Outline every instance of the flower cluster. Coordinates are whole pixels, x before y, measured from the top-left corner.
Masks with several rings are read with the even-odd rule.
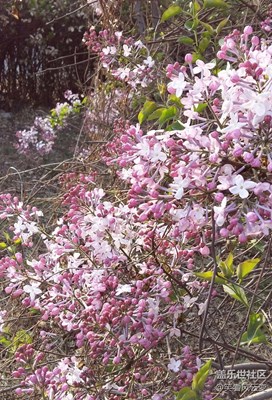
[[[18,151],[23,154],[27,154],[34,148],[37,153],[41,155],[47,154],[51,151],[56,137],[56,133],[52,126],[49,118],[36,117],[33,126],[28,130],[17,131],[16,135],[18,142],[16,145]]]
[[[262,21],[261,26],[262,29],[267,33],[271,32],[272,28],[272,9],[270,6],[270,8],[266,13],[266,18]]]
[[[104,68],[110,71],[115,78],[128,84],[135,89],[137,86],[146,87],[154,80],[154,73],[155,63],[151,56],[148,54],[148,50],[141,40],[136,41],[131,38],[125,39],[122,32],[116,32],[112,34],[106,30],[100,31],[98,34],[93,26],[84,36],[84,40],[89,49],[93,52],[98,54]]]
[[[64,200],[69,209],[50,236],[45,236],[40,233],[47,250],[36,259],[27,258],[26,266],[22,252],[16,253],[15,258],[7,257],[1,259],[1,276],[10,281],[4,290],[13,297],[20,297],[24,306],[36,310],[47,326],[55,325],[60,331],[69,333],[77,349],[79,359],[81,349],[87,349],[88,358],[96,361],[91,364],[86,359],[86,366],[79,368],[77,357],[60,360],[54,370],[39,366],[40,359],[44,361],[44,352],[35,353],[30,345],[17,351],[16,360],[20,365],[14,372],[14,376],[21,379],[21,384],[16,394],[46,393],[50,398],[67,399],[77,388],[76,398],[96,399],[107,393],[110,399],[115,399],[115,393],[122,393],[132,398],[139,392],[150,398],[155,394],[172,398],[172,387],[179,389],[191,383],[193,374],[198,370],[196,356],[187,348],[181,352],[178,348],[178,341],[181,334],[177,322],[179,317],[189,305],[173,299],[173,286],[162,266],[165,251],[174,258],[174,253],[163,239],[163,231],[153,232],[163,243],[153,256],[152,236],[141,223],[137,223],[137,212],[122,204],[117,206],[104,199],[105,195],[102,189],[87,190],[82,179],[80,184],[70,189]],[[165,347],[169,337],[175,357],[168,360],[168,367],[161,363],[161,357],[156,351],[156,346]],[[44,329],[39,332],[46,350],[51,350],[59,335]],[[96,396],[92,397],[86,395],[98,391],[91,388],[98,380],[103,373],[104,385]],[[157,388],[149,388],[154,373],[165,377]],[[109,368],[117,373],[123,369],[127,371],[116,381],[107,372]],[[33,213],[39,216],[38,210],[29,210],[29,219]],[[29,234],[36,234],[38,229],[29,229]],[[24,366],[32,364],[32,373]],[[3,216],[7,213],[8,202],[5,211],[3,206]],[[131,381],[131,367],[133,371],[133,384]],[[181,287],[183,282],[179,276]]]
[[[67,117],[78,110],[81,105],[81,100],[79,99],[79,95],[75,94],[68,90],[64,95],[68,102],[58,103],[55,109],[51,110],[51,116],[43,118],[41,117],[36,117],[32,127],[28,130],[17,131],[16,135],[18,143],[15,146],[20,154],[30,154],[34,149],[41,157],[51,152],[57,136],[57,132],[63,125],[67,119]]]
[[[193,67],[190,55],[186,57],[189,67],[181,67],[177,64],[168,66],[168,90],[179,98],[183,106],[180,122],[182,129],[171,131],[151,131],[146,134],[139,127],[132,127],[119,138],[119,148],[114,144],[115,157],[108,163],[118,163],[121,168],[120,177],[130,183],[129,207],[138,207],[138,215],[140,222],[151,218],[160,219],[166,214],[174,236],[186,243],[192,234],[196,243],[195,232],[203,232],[199,243],[201,254],[208,253],[207,244],[213,217],[222,237],[235,235],[242,242],[260,235],[267,235],[271,227],[272,199],[272,188],[270,180],[270,173],[272,169],[272,157],[271,138],[272,130],[271,65],[272,47],[266,42],[260,43],[259,38],[253,36],[249,42],[251,28],[247,27],[242,35],[235,32],[226,39],[218,55],[222,59],[234,59],[237,65],[229,66],[216,75],[211,72],[215,64],[206,64],[199,59]],[[214,207],[209,206],[213,198]],[[196,111],[201,107],[205,112]]]

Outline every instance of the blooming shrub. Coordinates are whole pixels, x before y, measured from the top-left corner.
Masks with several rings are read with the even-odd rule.
[[[218,54],[219,58],[237,63],[222,70],[216,75],[210,73],[215,64],[206,64],[199,59],[193,67],[190,54],[186,57],[189,67],[181,67],[177,64],[168,66],[168,75],[170,79],[167,90],[181,100],[182,108],[176,112],[176,118],[180,125],[179,130],[152,130],[146,134],[138,127],[131,127],[119,140],[119,145],[112,162],[117,162],[122,168],[119,175],[132,185],[128,195],[130,206],[139,208],[139,217],[142,222],[151,217],[160,218],[167,212],[174,223],[175,236],[186,244],[188,234],[187,230],[194,232],[200,230],[203,237],[200,241],[200,248],[205,248],[205,234],[209,236],[211,232],[211,217],[214,212],[215,223],[223,237],[236,236],[241,243],[260,235],[268,235],[271,224],[271,193],[270,174],[272,166],[270,136],[272,115],[270,86],[271,48],[269,42],[260,43],[260,39],[253,35],[248,48],[246,44],[253,29],[247,27],[241,36],[237,31],[227,37]],[[210,207],[212,198],[215,206]],[[204,108],[204,112],[196,111]]]
[[[110,116],[115,135],[103,152],[103,160],[116,176],[118,186],[105,190],[99,186],[98,175],[89,170],[63,175],[60,183],[64,191],[59,214],[52,229],[46,228],[42,212],[6,194],[0,197],[0,214],[5,230],[2,245],[3,256],[0,260],[0,275],[5,293],[22,308],[24,315],[36,322],[18,329],[12,339],[12,310],[0,310],[0,325],[3,336],[11,337],[1,341],[13,360],[11,371],[4,369],[3,378],[12,376],[16,383],[16,396],[50,399],[100,400],[135,399],[169,400],[186,398],[210,400],[219,395],[211,371],[211,358],[224,367],[219,348],[234,352],[233,364],[238,354],[251,360],[269,363],[266,359],[242,349],[242,345],[266,343],[267,339],[262,330],[267,318],[260,313],[267,300],[261,294],[267,290],[266,286],[256,295],[271,250],[264,240],[270,235],[272,187],[271,181],[272,157],[270,136],[272,131],[271,66],[272,42],[253,35],[253,29],[247,25],[242,33],[236,30],[226,36],[214,61],[206,62],[187,53],[184,66],[177,62],[167,65],[160,101],[147,99],[138,115],[138,122],[129,125],[113,107]],[[131,39],[125,40],[120,32],[111,35],[106,30],[98,34],[92,29],[85,37],[87,45],[100,55],[103,65],[114,77],[135,89],[147,87],[158,75],[153,74],[155,64],[145,46]],[[227,341],[208,312],[212,309],[221,316],[222,303],[227,303],[227,309],[235,306],[234,300],[240,305],[239,313],[248,315],[233,345]],[[257,283],[253,290],[247,275],[256,273],[260,261],[263,266],[257,275]],[[131,53],[142,59],[142,63],[133,69],[128,59]],[[266,253],[265,260],[260,257],[260,243]],[[70,93],[68,100],[77,104],[79,100]],[[215,346],[216,351],[203,345],[204,340]],[[214,326],[206,325],[209,316]],[[54,117],[61,117],[57,107]],[[223,317],[223,328],[229,319]]]
[[[136,41],[131,38],[128,39],[124,38],[122,32],[115,32],[112,34],[106,30],[101,31],[97,34],[94,27],[91,27],[89,33],[86,33],[84,39],[86,44],[91,50],[99,55],[103,67],[110,71],[113,76],[117,79],[128,83],[132,88],[136,88],[139,85],[144,88],[153,81],[153,71],[155,64],[146,47],[140,39]],[[133,57],[137,59],[138,64],[136,66],[130,63],[130,57]]]
[[[40,117],[36,117],[33,125],[29,130],[17,131],[16,134],[18,142],[17,142],[15,147],[17,148],[19,153],[27,155],[33,151],[37,152],[41,157],[51,152],[53,146],[59,130],[64,126],[67,121],[68,117],[75,113],[79,112],[85,101],[80,99],[78,94],[74,94],[68,89],[63,96],[67,99],[67,102],[57,104],[55,108],[51,110],[50,116],[44,118]]]

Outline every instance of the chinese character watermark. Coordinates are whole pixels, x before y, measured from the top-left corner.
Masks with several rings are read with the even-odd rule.
[[[267,384],[258,382],[264,380],[268,377],[268,371],[264,369],[249,370],[243,369],[227,369],[225,370],[220,370],[216,371],[215,377],[218,382],[215,388],[219,391],[227,391],[232,390],[236,392],[241,392],[247,390],[253,392],[258,392],[267,389]]]

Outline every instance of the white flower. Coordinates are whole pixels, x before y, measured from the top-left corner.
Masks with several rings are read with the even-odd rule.
[[[121,178],[121,179],[126,180],[127,180],[132,177],[133,169],[131,168],[127,169],[122,169],[122,170],[119,174]]]
[[[200,303],[198,305],[199,308],[198,315],[202,315],[203,313],[206,309],[208,300],[204,301],[206,302]]]
[[[200,367],[201,369],[202,364],[201,360],[198,356],[196,359],[196,365],[199,371]]]
[[[215,67],[215,63],[209,63],[205,64],[202,60],[197,60],[196,63],[197,66],[193,68],[194,75],[195,74],[201,73],[205,76],[203,77],[209,77],[211,74],[209,70],[214,68]]]
[[[153,59],[151,58],[153,57],[148,56],[146,60],[143,61],[143,63],[149,67],[150,68],[152,68],[153,67],[155,63]]]
[[[169,334],[170,337],[176,336],[179,337],[181,336],[181,332],[180,329],[179,329],[175,327],[174,327],[170,329]]]
[[[188,295],[187,295],[183,297],[185,307],[188,308],[192,307],[198,299],[198,297],[191,297]]]
[[[243,104],[243,109],[252,111],[255,115],[252,122],[254,126],[257,126],[259,122],[261,122],[265,115],[270,114],[270,111],[271,97],[269,92],[266,92],[262,93],[252,93],[251,96],[251,100]]]
[[[237,129],[239,129],[245,126],[247,124],[244,122],[240,122],[237,113],[232,113],[234,112],[229,111],[230,120],[227,122],[227,126],[224,128],[219,130],[223,133],[226,133],[231,132]],[[226,114],[224,114],[222,118],[221,116],[221,121],[223,124],[225,117],[226,119]],[[223,104],[227,102],[227,100],[226,98]]]
[[[146,48],[146,47],[141,40],[139,40],[135,42],[134,45],[135,47],[139,49]]]
[[[227,198],[225,196],[222,201],[220,206],[214,206],[215,217],[215,221],[217,225],[217,226],[221,226],[224,224],[225,220],[225,210],[227,202]]]
[[[32,284],[30,285],[25,285],[23,288],[24,292],[28,293],[30,297],[31,301],[34,301],[37,295],[43,292],[37,287],[41,284],[38,282],[32,282]]]
[[[130,293],[131,291],[131,285],[127,284],[121,285],[120,283],[117,288],[116,293],[117,296],[123,293]]]
[[[169,363],[167,367],[169,368],[167,369],[174,372],[178,372],[179,370],[180,364],[181,366],[181,362],[180,360],[176,360],[173,358],[171,358]]]
[[[112,72],[113,76],[117,77],[118,79],[118,77],[122,80],[124,80],[129,77],[130,71],[131,70],[127,67],[125,68],[119,68],[115,71]]]
[[[204,208],[197,205],[196,204],[190,212],[189,215],[195,224],[199,224],[203,223],[205,219],[204,212],[205,212]]]
[[[154,146],[153,150],[151,150],[151,155],[150,153],[151,158],[150,162],[156,163],[158,161],[164,161],[168,158],[167,157],[165,153],[161,151],[162,149],[162,145],[161,147],[160,143],[156,143]]]
[[[116,48],[115,46],[107,46],[107,47],[102,49],[103,54],[107,55],[111,54],[112,55],[116,54],[117,49]],[[67,105],[64,102],[65,106]]]
[[[72,368],[69,368],[69,372],[66,375],[66,377],[68,385],[73,385],[76,383],[80,383],[83,381],[81,377],[82,371],[83,373],[86,368],[85,366],[83,370],[81,370],[76,366]]]
[[[38,210],[34,213],[34,214],[39,217],[44,215],[42,211]]]
[[[136,145],[137,149],[139,149],[140,150],[136,153],[140,156],[143,157],[148,158],[150,154],[150,148],[149,141],[145,139],[144,138],[141,142]]]
[[[149,308],[148,312],[154,314],[154,321],[156,321],[159,313],[160,299],[157,297],[156,299],[150,298],[147,299],[149,307]]]
[[[127,57],[131,54],[131,48],[125,44],[126,45],[123,45],[124,56]]]
[[[3,327],[4,329],[5,322],[4,318],[7,312],[8,311],[0,311],[0,332],[3,332]]]
[[[184,178],[178,177],[174,179],[174,181],[170,186],[173,191],[176,191],[175,196],[176,199],[179,200],[183,197],[184,191],[184,189],[188,187],[190,183],[190,182],[189,178]]]
[[[181,71],[178,76],[179,77],[174,77],[172,80],[172,82],[168,83],[168,88],[173,89],[176,91],[176,95],[177,97],[181,97],[182,94],[185,87],[186,87],[187,83],[185,80],[184,75]]]
[[[229,191],[233,194],[236,195],[238,194],[243,200],[249,196],[249,193],[247,189],[251,189],[255,187],[256,185],[256,183],[252,181],[249,180],[245,181],[242,175],[237,175],[233,180],[233,182],[235,186],[230,187]]]
[[[122,36],[122,31],[117,31],[116,33],[115,31],[115,36],[116,36],[118,40],[120,40]]]
[[[17,221],[18,222],[14,223],[14,229],[15,227],[14,233],[21,237],[21,239],[24,241],[22,242],[27,242],[30,237],[34,234],[38,232],[39,232],[36,222],[32,221],[28,221],[20,216],[19,216]]]

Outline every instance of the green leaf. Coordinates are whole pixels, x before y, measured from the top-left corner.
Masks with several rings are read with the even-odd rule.
[[[179,98],[174,94],[170,94],[172,95],[169,95],[168,99],[168,103],[171,103],[177,105],[179,107],[183,107],[182,102],[181,104],[180,98]]]
[[[21,245],[22,244],[22,240],[23,239],[19,238],[15,240],[14,239],[14,244],[17,245]]]
[[[228,4],[223,0],[204,0],[204,8],[217,8],[224,9],[228,8]]]
[[[229,254],[226,260],[225,261],[226,264],[229,269],[231,269],[233,265],[233,258],[234,260],[233,255],[234,254],[230,253]]]
[[[263,343],[267,343],[267,339],[265,335],[259,330],[257,330],[255,335],[253,339],[248,339],[248,335],[246,331],[242,336],[240,344],[243,345],[258,344]]]
[[[226,278],[230,278],[232,277],[234,273],[233,264],[233,255],[234,254],[230,253],[225,261],[219,260],[218,261],[218,265],[222,273]]]
[[[210,39],[211,39],[211,33],[209,31],[205,31],[202,33],[202,37],[204,37]]]
[[[3,232],[4,238],[5,236],[6,241],[10,243],[11,242],[11,238],[9,234],[7,232]]]
[[[206,109],[208,105],[207,103],[199,103],[197,107],[194,107],[194,110],[199,113],[200,113]]]
[[[9,246],[7,250],[11,253],[15,255],[16,251],[17,250],[15,245],[10,245],[12,246]]]
[[[194,21],[192,20],[188,20],[190,21],[186,21],[184,25],[187,30],[191,31],[193,26]]]
[[[209,24],[202,21],[200,21],[200,23],[208,32],[208,33],[212,35],[212,33],[213,35],[215,31],[214,31],[213,27]]]
[[[199,392],[203,390],[204,386],[210,372],[212,360],[209,360],[209,361],[205,363],[195,375],[193,378],[192,387],[192,389],[197,391]]]
[[[201,279],[205,280],[210,281],[212,280],[213,272],[214,271],[207,271],[205,272],[195,272],[194,275]],[[226,280],[222,274],[217,274],[215,277],[215,282],[219,284],[225,284],[226,282]]]
[[[32,342],[32,337],[24,330],[20,330],[18,331],[17,331],[12,341],[11,347],[10,349],[13,354],[21,345],[27,344],[31,344]]]
[[[183,125],[178,121],[174,122],[173,124],[171,124],[169,128],[171,129],[169,130],[184,130],[184,125]]]
[[[225,26],[226,26],[229,21],[229,17],[228,17],[224,19],[218,24],[218,25],[216,29],[216,33],[219,34]]]
[[[186,21],[184,25],[185,26],[187,30],[192,31],[196,30],[197,26],[198,26],[200,21],[199,20],[198,18],[194,18],[193,20]]]
[[[193,52],[192,55],[193,59],[192,61],[194,64],[197,60],[201,59],[199,60],[203,60],[203,57],[201,53],[197,52]]]
[[[248,307],[248,301],[246,296],[244,290],[237,285],[235,284],[229,284],[227,285],[223,285],[223,290],[224,288],[225,293],[229,294],[231,297],[237,300],[242,303]]]
[[[34,308],[30,308],[29,311],[31,314],[32,315],[39,315],[42,313],[40,311]]]
[[[202,53],[206,50],[209,45],[211,41],[209,38],[205,37],[203,37],[200,41],[199,43],[198,50]]]
[[[158,108],[158,109],[154,111],[151,115],[149,115],[147,119],[148,121],[152,120],[159,119],[163,111],[167,109],[165,108]]]
[[[142,109],[139,113],[138,116],[138,120],[141,125],[146,119],[147,119],[150,114],[154,112],[154,111],[157,107],[156,103],[151,101],[146,101]]]
[[[174,106],[172,106],[167,109],[164,110],[161,115],[159,119],[159,123],[162,124],[163,124],[169,120],[174,118],[177,114],[177,108]]]
[[[18,331],[17,331],[13,340],[18,343],[24,344],[28,344],[32,343],[32,337],[27,333],[28,332],[24,330],[20,330]]]
[[[8,247],[6,243],[4,242],[0,242],[0,250],[2,250]]]
[[[181,36],[178,40],[179,43],[187,45],[194,45],[195,41],[191,38],[187,36]]]
[[[161,22],[164,22],[173,17],[181,13],[182,12],[182,8],[180,6],[173,4],[164,12],[161,18]]]
[[[249,321],[247,331],[247,338],[250,344],[255,337],[258,336],[257,334],[260,328],[264,325],[265,321],[265,317],[260,313],[252,313],[249,318]]]
[[[176,400],[197,400],[198,397],[195,391],[194,391],[189,387],[184,387],[177,393],[175,393],[176,397]]]
[[[5,347],[6,347],[10,346],[12,342],[9,340],[3,335],[1,335],[0,338],[0,344],[1,344]]]
[[[193,3],[193,9],[194,13],[196,13],[200,11],[201,9],[201,7],[197,0],[195,0]]]
[[[247,276],[255,267],[260,261],[259,257],[255,259],[250,259],[243,262],[238,265],[237,272],[236,272],[240,282],[244,279],[243,278]]]
[[[232,275],[228,269],[228,268],[225,262],[224,261],[220,261],[218,264],[219,267],[223,276],[227,278],[231,278],[232,276]]]

